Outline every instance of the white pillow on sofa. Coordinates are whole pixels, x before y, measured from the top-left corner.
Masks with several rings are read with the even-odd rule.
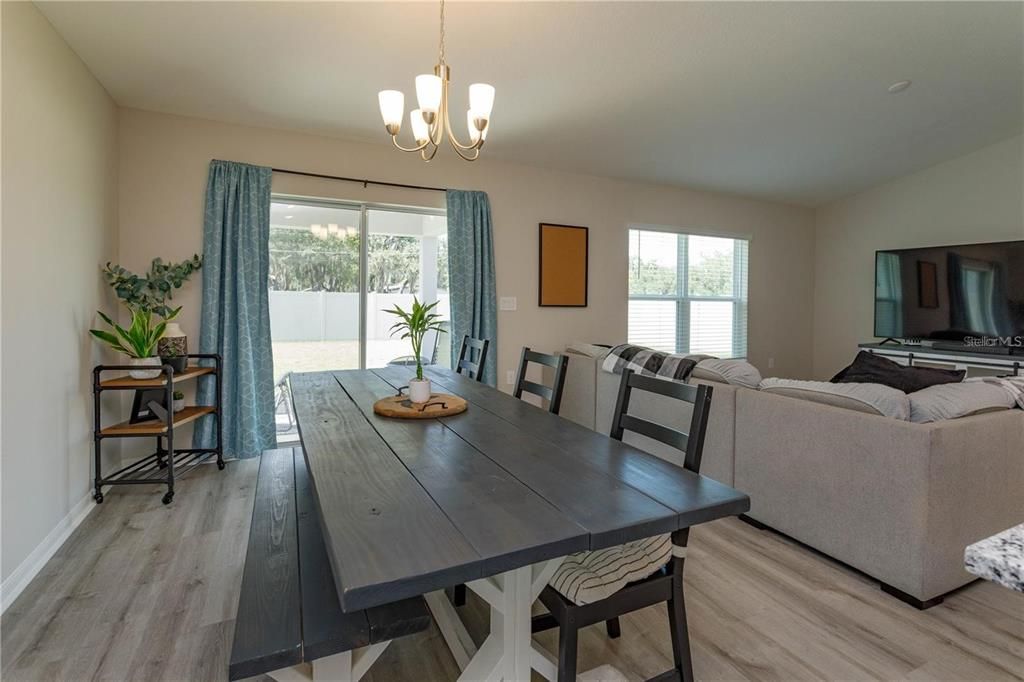
[[[760,390],[766,393],[780,395],[892,418],[907,421],[910,416],[910,400],[904,392],[881,384],[859,383],[838,383],[794,380],[777,378],[767,378],[760,383]]]
[[[691,375],[693,378],[748,387],[756,390],[762,381],[762,376],[756,367],[743,360],[710,358],[699,360]]]
[[[970,416],[986,412],[1013,408],[1016,402],[1009,393],[998,385],[985,382],[979,379],[970,379],[960,383],[944,384],[932,386],[910,394],[909,397],[911,410],[910,421],[920,423],[927,423]]]

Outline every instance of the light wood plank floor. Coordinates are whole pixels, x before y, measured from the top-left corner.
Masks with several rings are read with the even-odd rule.
[[[226,674],[258,462],[231,462],[225,472],[204,466],[182,481],[173,504],[166,508],[155,491],[122,487],[109,494],[0,620],[3,680],[224,680]],[[688,607],[697,678],[711,680],[1024,679],[1024,596],[986,582],[973,583],[933,609],[921,613],[881,593],[868,579],[777,536],[729,519],[697,528],[692,535],[686,571]],[[622,638],[609,641],[599,625],[580,634],[580,671],[609,663],[631,679],[643,679],[669,669],[671,654],[664,608],[650,608],[622,619]],[[453,680],[458,672],[435,626],[426,632],[391,645],[365,680]],[[485,609],[472,597],[465,610],[471,633],[479,642],[485,634]],[[554,651],[557,634],[547,631],[538,640]]]

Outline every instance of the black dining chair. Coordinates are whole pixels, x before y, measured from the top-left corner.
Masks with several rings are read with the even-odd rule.
[[[665,535],[608,549],[583,552],[568,556],[538,597],[550,612],[533,618],[533,632],[559,627],[558,682],[573,682],[576,678],[577,637],[579,628],[605,621],[609,636],[619,636],[619,616],[663,602],[667,603],[674,662],[674,669],[655,679],[693,681],[693,673],[683,593],[683,569],[689,532],[688,528]],[[704,385],[694,386],[636,374],[627,369],[622,376],[610,436],[621,441],[625,431],[633,431],[683,451],[685,469],[699,474],[713,388]],[[629,414],[630,399],[634,390],[645,391],[693,404],[689,431],[685,433]],[[615,590],[613,580],[626,583]]]
[[[521,398],[524,392],[535,395],[548,402],[548,410],[554,414],[559,414],[568,363],[568,356],[557,354],[546,354],[533,351],[528,347],[523,347],[518,374],[513,395],[517,398]],[[551,387],[525,379],[530,362],[549,367],[554,370],[554,378]]]
[[[471,378],[483,382],[483,375],[490,339],[477,339],[466,335],[464,337],[455,371],[460,374],[465,373]]]

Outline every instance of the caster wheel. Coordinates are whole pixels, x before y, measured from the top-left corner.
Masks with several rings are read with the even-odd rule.
[[[163,496],[162,501],[164,505],[170,504],[173,499],[174,495],[174,493],[172,492],[168,492]]]
[[[94,501],[98,504],[102,504],[104,500],[104,497],[102,493],[96,493],[93,497]]]
[[[223,461],[219,461],[217,464],[218,469],[220,470],[224,470],[226,465],[225,464]]]

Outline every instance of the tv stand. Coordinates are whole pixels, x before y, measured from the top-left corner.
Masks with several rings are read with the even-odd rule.
[[[908,366],[920,365],[967,371],[968,376],[1024,375],[1024,356],[996,354],[991,352],[973,352],[969,350],[956,350],[920,345],[892,345],[887,342],[892,340],[887,338],[884,342],[859,344],[859,348],[882,356]]]

